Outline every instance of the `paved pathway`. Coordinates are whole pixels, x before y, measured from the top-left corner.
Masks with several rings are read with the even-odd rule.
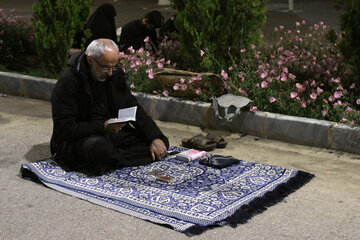
[[[8,240],[77,239],[152,239],[157,240],[190,239],[184,235],[167,228],[148,222],[74,198],[20,178],[19,169],[22,163],[30,162],[49,156],[49,143],[52,127],[50,103],[26,98],[9,96],[0,98],[0,239]],[[290,144],[227,132],[216,132],[225,136],[229,143],[226,149],[217,149],[214,153],[233,156],[244,160],[275,165],[293,169],[307,171],[317,175],[312,181],[279,203],[234,229],[227,226],[208,231],[193,239],[244,239],[248,240],[269,239],[309,239],[324,240],[341,239],[356,240],[360,234],[360,211],[359,207],[360,197],[360,155]],[[159,126],[169,138],[172,145],[179,145],[182,138],[193,136],[203,130],[196,127],[166,122],[158,122]]]

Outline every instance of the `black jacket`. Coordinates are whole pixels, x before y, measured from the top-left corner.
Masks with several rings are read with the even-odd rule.
[[[84,31],[88,29],[91,31],[91,36],[88,40],[87,38],[84,47],[86,48],[93,40],[101,38],[111,39],[117,44],[117,40],[115,20],[116,12],[115,8],[112,4],[106,3],[98,7],[94,13],[90,17],[85,25],[81,31],[75,34],[74,39],[73,48],[81,48],[81,44],[82,38],[86,38]]]
[[[133,49],[136,50],[140,49],[141,47],[145,47],[145,43],[144,40],[148,35],[153,45],[157,46],[158,39],[157,41],[157,35],[156,30],[148,31],[145,26],[145,25],[142,24],[142,20],[141,19],[139,20],[135,20],[128,23],[124,25],[121,32],[119,44],[120,48],[120,51],[124,51],[130,47],[131,46],[133,46]]]
[[[65,162],[71,162],[76,161],[73,150],[74,143],[78,140],[91,135],[105,135],[104,126],[104,122],[108,119],[93,120],[91,109],[94,99],[89,81],[93,81],[90,74],[90,67],[87,62],[84,52],[80,52],[74,57],[74,61],[70,61],[70,65],[68,69],[60,78],[57,82],[52,93],[51,99],[53,124],[53,133],[51,139],[51,153],[62,157]],[[144,137],[144,142],[150,145],[151,141],[157,138],[162,139],[168,148],[168,140],[163,134],[154,121],[148,116],[132,94],[126,84],[126,74],[120,69],[116,71],[106,80],[110,86],[114,107],[110,117],[116,118],[118,109],[135,106],[137,106],[136,120],[133,125],[137,131],[140,131]]]

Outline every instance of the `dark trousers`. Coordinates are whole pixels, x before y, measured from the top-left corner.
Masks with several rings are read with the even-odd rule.
[[[117,134],[99,135],[94,135],[78,140],[74,146],[74,151],[77,158],[82,169],[86,170],[88,174],[95,175],[100,175],[110,170],[124,167],[144,165],[152,162],[151,154],[149,146],[144,141],[144,137],[135,131],[129,130],[127,131],[121,131]]]

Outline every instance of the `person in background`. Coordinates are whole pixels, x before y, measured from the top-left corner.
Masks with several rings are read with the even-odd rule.
[[[100,175],[110,170],[125,167],[142,165],[147,164],[165,157],[169,143],[168,139],[162,132],[156,124],[145,112],[131,93],[126,83],[127,76],[118,65],[119,59],[119,52],[117,44],[109,39],[98,39],[91,42],[85,51],[74,54],[70,60],[70,67],[61,76],[57,82],[52,93],[51,99],[53,126],[53,133],[51,139],[51,152],[55,161],[63,168],[69,170],[83,170],[90,174]],[[117,123],[109,124],[109,120],[116,118],[119,109],[137,106],[136,121],[124,123]]]
[[[85,25],[81,31],[75,34],[73,48],[77,49],[81,49],[82,38],[86,38],[84,31],[88,29],[91,31],[91,37],[86,40],[85,44],[85,48],[95,39],[103,38],[110,39],[116,43],[117,43],[117,39],[115,22],[116,10],[112,4],[107,3],[99,6],[95,11],[90,17]]]
[[[120,51],[125,51],[132,46],[134,50],[138,50],[142,47],[145,48],[145,44],[144,40],[147,36],[151,42],[153,51],[156,51],[156,47],[158,43],[158,39],[157,35],[156,28],[160,28],[163,20],[163,18],[160,12],[155,10],[146,14],[144,18],[135,20],[128,23],[124,25],[121,32],[119,44],[120,48]]]
[[[171,39],[171,33],[178,32],[174,23],[176,15],[177,14],[174,14],[163,24],[159,30],[159,39],[160,41],[166,37],[168,38],[166,39]]]

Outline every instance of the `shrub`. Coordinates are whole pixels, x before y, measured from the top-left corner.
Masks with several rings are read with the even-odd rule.
[[[0,9],[0,61],[3,62],[13,61],[25,54],[32,55],[30,54],[35,54],[34,37],[34,32],[31,26],[31,19],[27,17],[15,15],[15,9],[11,10],[9,15],[6,15],[3,11],[3,9]]]
[[[230,65],[221,65],[222,69],[218,72],[222,77],[223,85],[206,93],[203,97],[187,94],[183,96],[209,101],[212,95],[217,96],[227,93],[231,93],[246,96],[253,100],[256,105],[252,108],[253,112],[257,109],[271,112],[297,116],[328,120],[336,122],[344,122],[350,125],[360,125],[360,99],[356,92],[356,84],[353,80],[343,61],[342,55],[338,46],[341,36],[321,22],[312,26],[308,26],[305,21],[295,23],[296,30],[287,30],[282,26],[276,27],[272,36],[264,40],[264,45],[250,45],[251,52],[244,49],[240,51],[240,61],[234,62]],[[192,93],[196,88],[196,93],[205,93],[204,89],[196,87],[200,79],[183,79],[170,88],[165,89],[170,95],[177,96],[173,89],[180,91],[192,89]],[[209,50],[201,52],[201,57],[214,58]]]
[[[142,48],[135,51],[131,46],[129,49],[129,54],[120,53],[120,63],[123,68],[124,72],[126,72],[129,77],[127,82],[131,90],[135,90],[140,92],[151,93],[158,93],[161,89],[160,85],[154,78],[154,68],[159,67],[170,66],[170,60],[166,63],[164,58],[160,59],[155,59],[155,56],[151,55],[150,52],[146,51]]]
[[[333,36],[330,43],[328,37],[334,34],[322,21],[301,31],[308,24],[304,21],[296,23],[296,30],[285,30],[282,26],[275,28],[273,38],[267,40],[264,46],[252,46],[255,50],[255,58],[244,57],[242,61],[223,70],[224,86],[228,91],[242,95],[247,96],[254,101],[259,109],[266,111],[304,117],[328,120],[338,122],[347,122],[351,125],[359,125],[360,115],[360,101],[355,92],[355,84],[343,63],[343,58],[338,47],[338,43]]]
[[[43,68],[50,72],[60,72],[65,68],[68,55],[68,51],[72,46],[74,34],[82,28],[90,13],[91,9],[91,0],[65,0],[61,1],[49,0],[41,0],[33,5],[34,19],[33,25],[35,29],[35,40],[38,56],[42,62]]]
[[[178,12],[175,19],[175,25],[179,33],[174,35],[180,43],[180,51],[187,66],[198,71],[219,71],[222,65],[228,65],[237,60],[241,49],[249,49],[251,44],[257,44],[261,33],[261,29],[265,21],[266,1],[260,0],[194,0],[190,1],[172,1]],[[206,50],[211,54],[204,57],[200,57],[200,52]]]
[[[343,38],[340,43],[340,47],[345,60],[350,66],[353,78],[356,82],[357,90],[357,94],[360,95],[360,46],[359,42],[360,36],[360,2],[357,0],[345,0],[339,1],[340,6],[346,11],[340,16],[340,25],[343,32]]]

